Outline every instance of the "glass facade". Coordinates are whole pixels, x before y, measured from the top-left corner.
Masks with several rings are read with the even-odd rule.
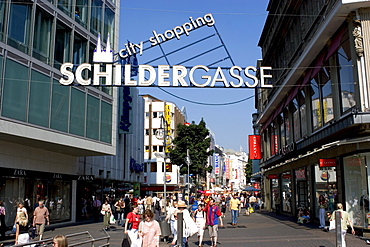
[[[8,31],[8,39],[7,41],[9,45],[27,54],[28,54],[29,50],[30,33],[31,19],[31,7],[32,5],[13,0],[11,1],[10,10],[9,24],[8,26],[9,30]]]
[[[51,63],[50,58],[52,30],[53,18],[52,16],[43,11],[39,8],[37,8],[35,20],[34,31],[33,47],[32,56],[37,59],[41,61],[50,65]]]

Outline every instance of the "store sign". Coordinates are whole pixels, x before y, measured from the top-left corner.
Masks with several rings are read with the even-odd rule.
[[[79,175],[77,180],[82,181],[93,181],[95,178],[95,176],[93,175]]]
[[[303,167],[303,169],[299,169],[295,171],[295,175],[297,180],[306,180],[306,171]]]
[[[319,167],[336,167],[336,159],[319,159]]]
[[[261,136],[259,135],[249,135],[249,159],[260,159],[262,158],[261,149]]]
[[[267,175],[267,179],[278,179],[278,175],[276,174],[270,174],[272,175]]]
[[[125,64],[123,68],[121,63],[114,64],[113,57],[113,52],[110,47],[109,35],[107,38],[107,46],[104,50],[102,48],[99,34],[97,45],[93,55],[93,64],[84,63],[77,66],[71,63],[63,63],[60,70],[63,76],[59,81],[61,85],[71,85],[75,83],[85,86],[114,86],[147,87],[151,86],[166,87],[197,87],[201,88],[208,87],[212,88],[217,83],[221,83],[224,87],[239,88],[272,88],[272,84],[267,84],[268,79],[273,78],[269,71],[271,71],[273,67],[263,66],[259,67],[259,73],[257,73],[257,68],[253,66],[248,66],[244,68],[237,66],[233,66],[228,69],[228,73],[232,80],[227,79],[223,71],[224,68],[218,67],[213,74],[207,66],[201,65],[197,65],[189,69],[181,65],[168,66],[170,65],[158,65],[156,71],[154,67],[146,64],[136,66],[139,68],[132,68],[132,64]],[[149,38],[152,47],[175,38],[179,40],[180,36],[184,34],[188,36],[191,31],[204,26],[213,26],[215,21],[211,13],[196,19],[189,18],[190,21],[166,31],[162,34],[153,31],[153,36]],[[130,42],[125,44],[125,48],[117,52],[121,59],[126,61],[131,56],[142,55],[143,51],[143,41],[136,44]],[[138,71],[138,81],[131,78],[133,69]],[[91,74],[92,78],[86,78],[86,74]]]
[[[166,147],[165,152],[168,153],[170,152],[171,145],[172,143],[172,139],[170,133],[171,135],[171,120],[172,122],[171,113],[171,105],[167,104],[165,104],[164,108],[165,111],[164,116],[166,124],[167,132],[167,137],[165,141],[166,143]]]
[[[217,176],[220,172],[218,171],[220,171],[219,164],[219,154],[215,154],[214,158],[215,160],[214,159],[215,165],[215,173]]]
[[[287,155],[287,154],[292,152],[295,151],[296,145],[294,142],[291,143],[281,148],[279,152],[281,156]]]
[[[139,173],[144,171],[144,164],[137,163],[135,159],[134,158],[130,158],[130,170],[135,171],[133,172]]]

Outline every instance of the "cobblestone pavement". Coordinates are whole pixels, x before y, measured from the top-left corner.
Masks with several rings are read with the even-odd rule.
[[[335,247],[335,234],[322,231],[314,224],[301,225],[296,223],[293,217],[288,217],[265,211],[261,211],[247,216],[241,214],[238,219],[238,223],[235,227],[231,225],[231,218],[229,212],[224,219],[224,227],[220,227],[218,245],[220,247],[237,247],[241,246],[262,247],[282,247]],[[45,233],[43,238],[51,238],[56,235],[61,234],[70,234],[88,231],[94,239],[107,236],[102,229],[104,224],[102,222],[94,223],[88,221],[86,222],[80,222],[73,224],[49,227]],[[108,232],[110,246],[116,247],[121,246],[123,235],[123,227],[119,226],[112,226]],[[346,238],[348,247],[366,246],[365,240],[359,237],[347,234]],[[189,239],[189,247],[198,246],[197,236],[195,235]],[[14,236],[9,236],[4,242],[4,246],[10,246],[14,244]],[[211,244],[207,231],[205,231],[203,246],[207,247]],[[160,244],[161,247],[171,245],[163,240]],[[85,237],[77,237],[76,241],[83,241]],[[83,246],[93,246],[91,244]],[[104,243],[103,240],[98,243]],[[100,246],[95,244],[94,246]]]

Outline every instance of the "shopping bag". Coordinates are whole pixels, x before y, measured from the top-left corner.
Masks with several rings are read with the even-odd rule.
[[[334,230],[335,230],[336,226],[335,224],[335,220],[330,220],[329,223],[330,223],[329,227],[329,231]]]
[[[16,223],[14,223],[13,227],[11,232],[14,234],[16,233]]]
[[[254,211],[253,207],[249,207],[249,213],[254,213]]]
[[[115,224],[116,222],[116,221],[113,215],[110,217],[110,224]]]
[[[130,247],[131,244],[129,238],[127,234],[124,234],[124,237],[122,243],[122,247]]]
[[[105,215],[105,211],[103,210],[102,210],[99,212],[103,215]]]

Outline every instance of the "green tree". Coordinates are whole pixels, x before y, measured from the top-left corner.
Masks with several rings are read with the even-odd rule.
[[[252,168],[252,160],[250,159],[248,159],[248,162],[245,167],[245,171],[246,181],[247,183],[251,182]]]
[[[189,174],[195,174],[198,176],[205,176],[207,171],[209,172],[212,171],[212,166],[206,167],[208,160],[209,156],[213,155],[213,150],[209,150],[211,141],[209,137],[209,132],[203,119],[202,119],[198,125],[193,122],[188,126],[181,124],[178,125],[176,131],[176,136],[173,142],[174,146],[170,151],[170,158],[172,163],[176,165],[181,166],[180,173],[186,175],[188,167],[186,161],[187,153],[187,149],[189,150],[189,154],[191,162]]]

